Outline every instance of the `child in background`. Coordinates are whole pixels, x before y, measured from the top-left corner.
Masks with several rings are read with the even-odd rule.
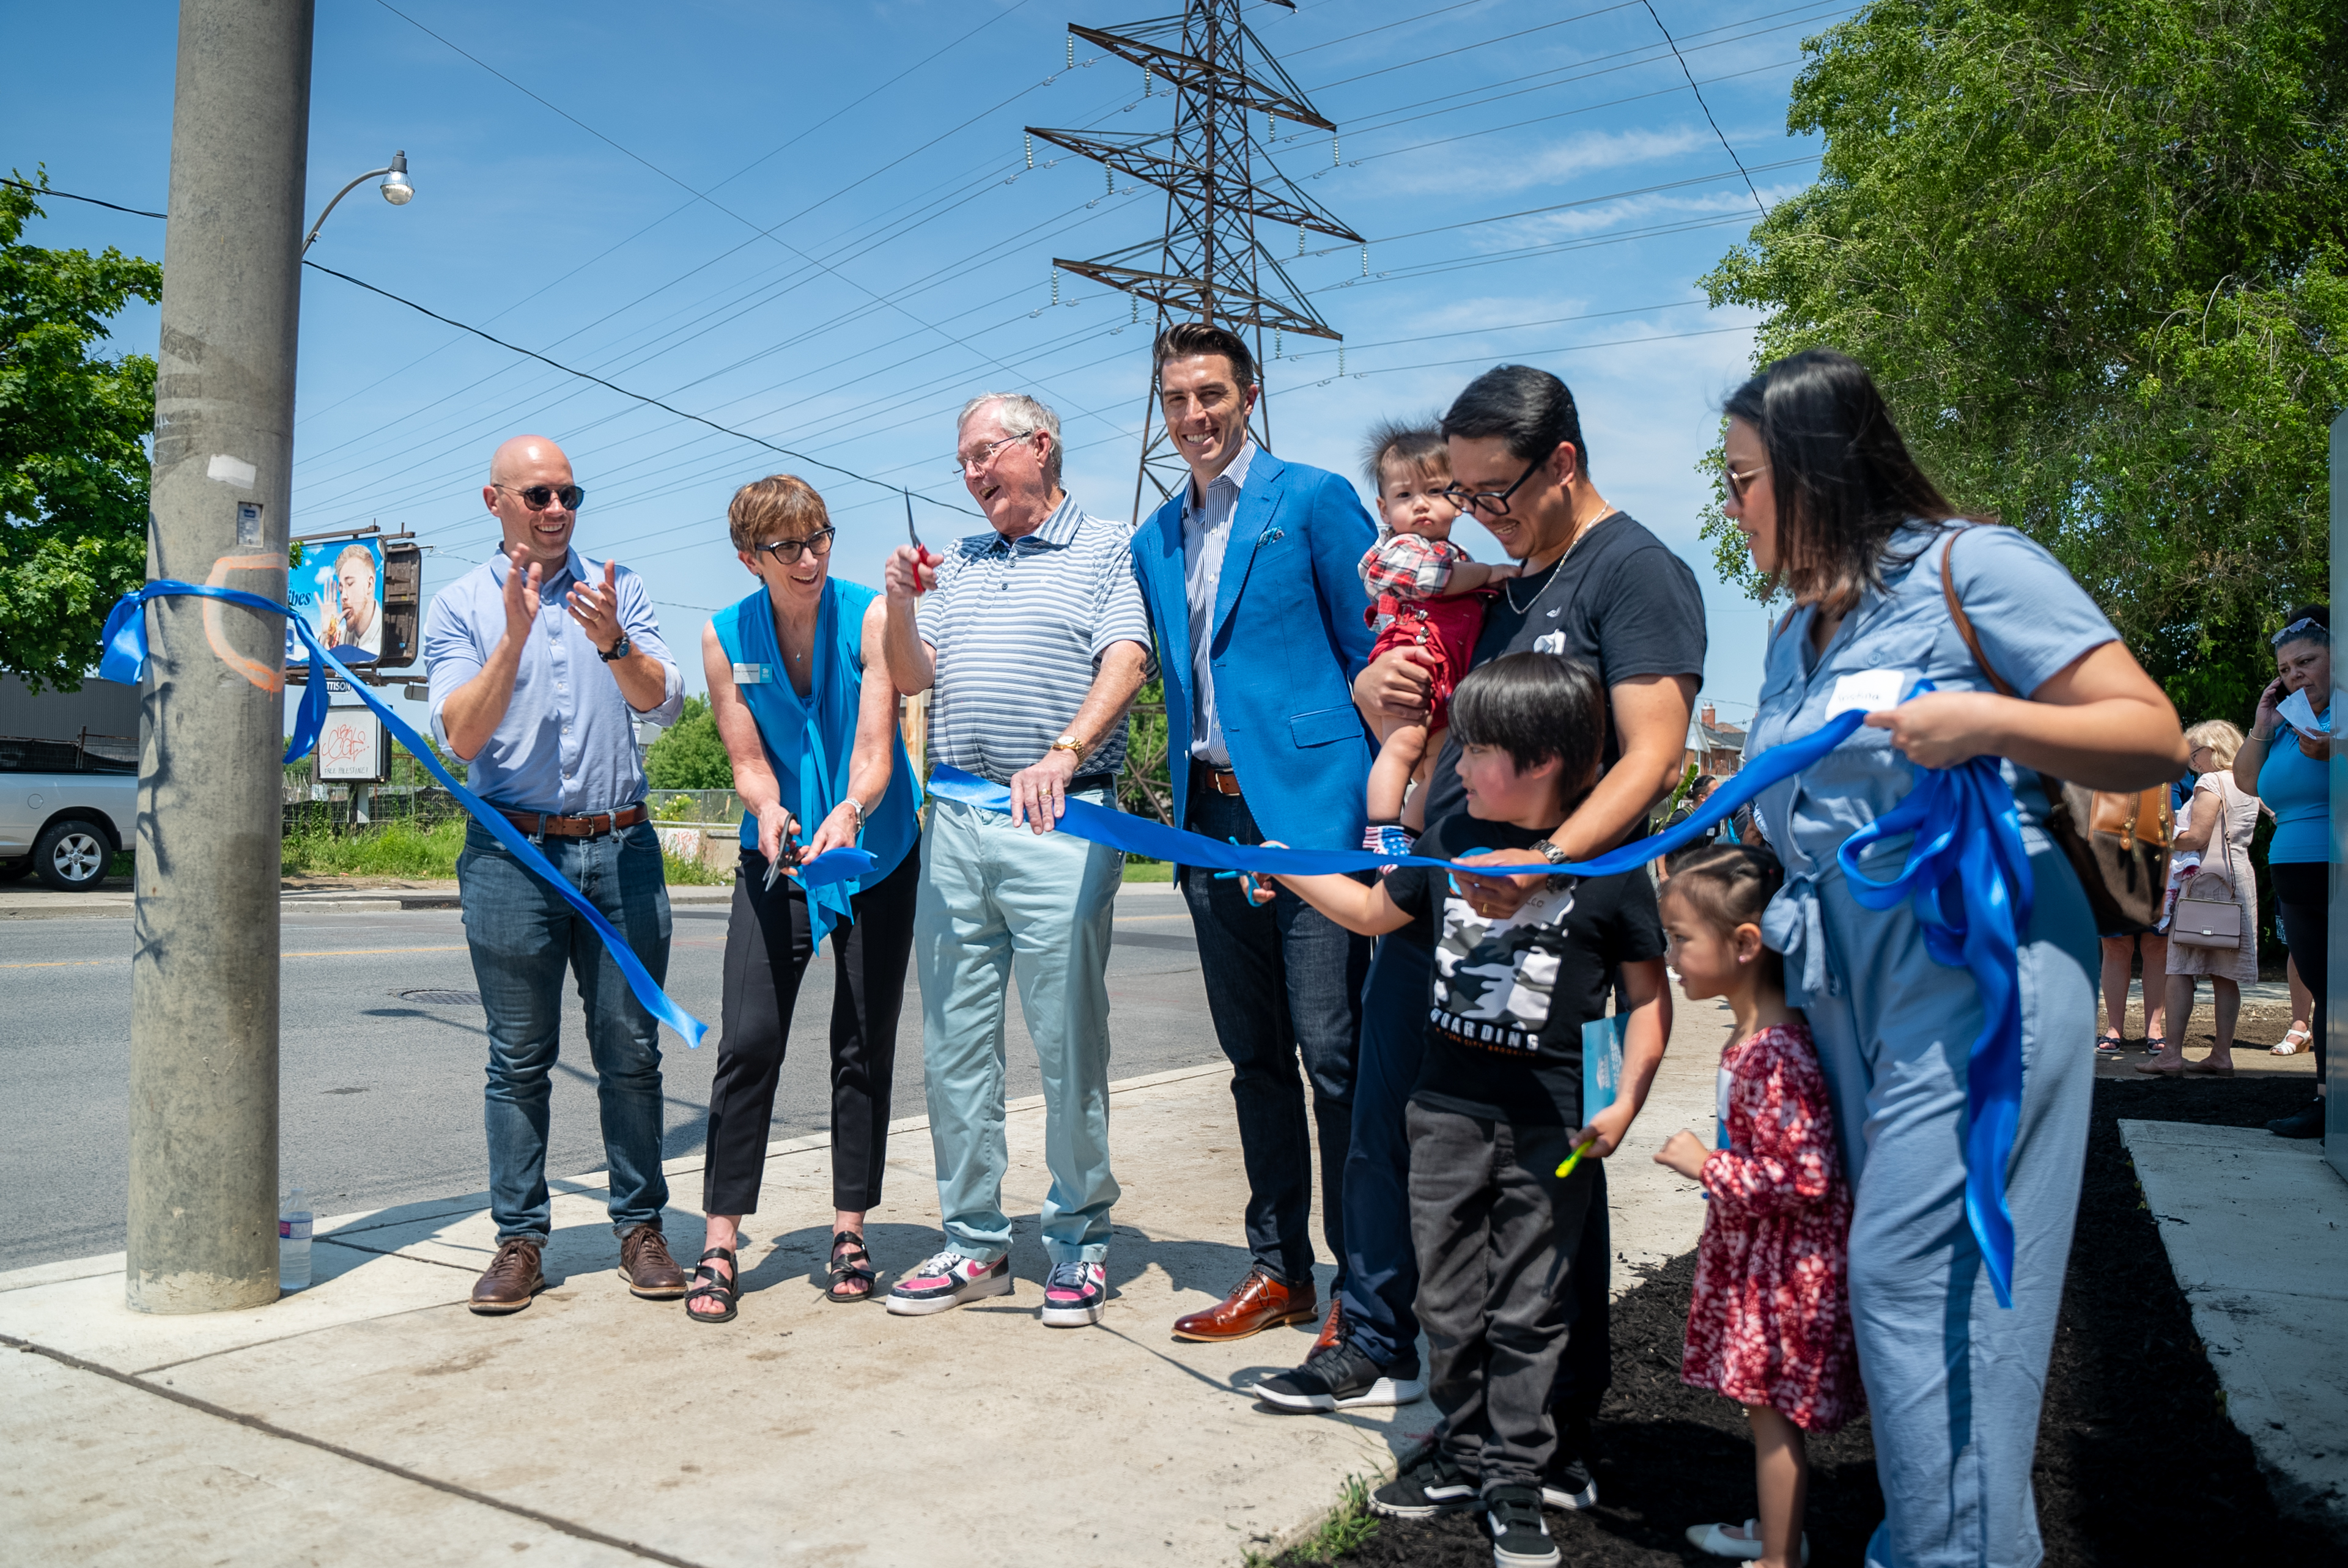
[[[1723,1146],[1709,1151],[1692,1131],[1677,1131],[1654,1159],[1703,1185],[1710,1200],[1701,1241],[1682,1368],[1682,1380],[1746,1404],[1756,1440],[1758,1520],[1689,1526],[1687,1539],[1712,1555],[1756,1561],[1770,1568],[1797,1568],[1808,1556],[1802,1527],[1807,1476],[1804,1433],[1836,1430],[1863,1408],[1848,1290],[1848,1240],[1853,1206],[1837,1146],[1828,1094],[1806,1022],[1784,1000],[1781,957],[1763,945],[1759,918],[1784,878],[1777,861],[1764,849],[1715,845],[1675,856],[1660,900],[1672,965],[1689,1000],[1725,997],[1736,1020],[1720,1065],[1718,1101]]]
[[[1372,661],[1398,646],[1420,647],[1431,660],[1428,714],[1424,722],[1387,725],[1379,735],[1381,748],[1370,777],[1365,848],[1403,854],[1424,825],[1424,800],[1415,792],[1441,752],[1453,689],[1468,670],[1484,615],[1483,597],[1498,579],[1519,574],[1519,563],[1479,564],[1448,537],[1459,511],[1442,493],[1452,480],[1447,445],[1438,429],[1388,423],[1372,431],[1366,459],[1368,476],[1376,488],[1382,538],[1362,559],[1358,570],[1372,604],[1364,618],[1377,633]]]
[[[1591,1162],[1558,1174],[1575,1148],[1602,1159],[1624,1138],[1659,1066],[1671,1024],[1654,892],[1643,871],[1576,882],[1559,877],[1507,917],[1478,910],[1441,870],[1411,866],[1368,886],[1341,876],[1281,877],[1310,904],[1348,929],[1375,936],[1413,926],[1436,954],[1424,1061],[1407,1111],[1411,1225],[1422,1276],[1417,1306],[1430,1348],[1428,1390],[1442,1418],[1433,1455],[1372,1494],[1375,1512],[1406,1519],[1481,1506],[1498,1568],[1548,1568],[1560,1562],[1540,1509],[1587,1504],[1543,1487],[1558,1439],[1550,1400],[1577,1308],[1573,1266],[1596,1184]],[[1418,844],[1427,856],[1454,857],[1482,848],[1531,848],[1560,825],[1596,782],[1607,698],[1591,667],[1554,654],[1522,651],[1492,661],[1461,681],[1451,701],[1468,811],[1434,825]],[[1299,1369],[1259,1384],[1258,1398],[1292,1409],[1341,1408],[1379,1375],[1364,1353],[1342,1341]],[[1583,1026],[1602,1019],[1617,969],[1629,1004],[1617,1099],[1588,1118],[1581,1103]]]

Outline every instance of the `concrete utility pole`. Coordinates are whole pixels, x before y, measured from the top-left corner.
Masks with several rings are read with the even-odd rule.
[[[182,597],[149,609],[152,655],[143,688],[131,1054],[128,1303],[144,1312],[183,1313],[251,1307],[277,1296],[280,753],[283,745],[283,630],[279,621],[237,608]],[[159,363],[149,577],[223,584],[282,600],[287,589],[291,456],[314,0],[181,0]]]

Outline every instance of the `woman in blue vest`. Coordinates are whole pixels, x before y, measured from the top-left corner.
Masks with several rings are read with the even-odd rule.
[[[1764,922],[1767,943],[1785,953],[1788,999],[1805,1008],[1834,1100],[1838,1134],[1855,1192],[1849,1289],[1887,1515],[1867,1552],[1872,1568],[1962,1563],[2024,1568],[2041,1558],[2031,1479],[2039,1409],[2077,1204],[2091,1100],[2097,945],[2095,923],[2075,873],[2040,825],[2047,808],[2038,771],[2102,789],[2141,790],[2178,775],[2186,754],[2174,711],[2086,595],[2042,548],[2010,528],[1969,528],[1912,461],[1866,370],[1847,355],[1814,349],[1770,365],[1727,403],[1725,510],[1746,536],[1756,568],[1796,601],[1771,637],[1751,746],[1755,754],[1819,729],[1834,712],[1859,706],[1868,723],[1806,773],[1763,792],[1758,815],[1787,876]],[[1971,974],[1932,960],[1910,905],[1878,913],[1859,906],[1838,866],[1837,848],[1906,797],[1921,767],[1948,768],[1979,755],[2003,757],[2034,884],[2034,913],[2017,950],[2024,1080],[2006,1187],[2014,1231],[2012,1307],[2000,1307],[1964,1208],[1969,1052],[1985,1016]],[[1861,858],[1861,873],[1886,881],[1900,870],[1909,843],[1900,835]],[[1979,641],[1979,660],[1953,614],[1945,580]]]
[[[2290,1138],[2315,1138],[2324,1134],[2328,1011],[2327,912],[2333,838],[2330,774],[2332,682],[2327,606],[2308,605],[2296,608],[2271,641],[2279,675],[2262,692],[2250,730],[2231,770],[2238,788],[2254,792],[2275,815],[2276,827],[2267,853],[2282,936],[2302,979],[2312,992],[2317,1092],[2299,1112],[2267,1122],[2271,1132]]]
[[[917,786],[896,725],[897,698],[880,653],[886,604],[877,590],[828,577],[834,532],[822,497],[801,479],[783,474],[741,487],[728,507],[729,531],[739,558],[762,586],[714,617],[702,641],[711,705],[745,809],[740,862],[726,936],[720,1047],[710,1095],[704,1176],[707,1236],[686,1309],[698,1322],[726,1322],[736,1316],[738,1220],[757,1208],[776,1090],[798,987],[814,955],[829,936],[836,975],[830,1034],[835,1208],[828,1299],[869,1300],[875,1275],[863,1241],[864,1214],[880,1197],[896,1044],[919,880]],[[808,889],[791,870],[793,848],[807,858],[854,844],[877,862],[865,877]]]

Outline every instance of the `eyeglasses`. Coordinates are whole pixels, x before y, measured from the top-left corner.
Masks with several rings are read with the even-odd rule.
[[[1470,492],[1456,482],[1439,492],[1442,497],[1461,510],[1471,510],[1492,517],[1508,516],[1509,499],[1543,465],[1546,457],[1536,457],[1506,490]]]
[[[1724,466],[1723,477],[1731,498],[1741,504],[1747,491],[1756,479],[1768,469],[1768,465],[1765,463],[1741,472],[1732,467]]]
[[[493,487],[519,496],[530,509],[539,512],[547,509],[551,502],[558,500],[564,510],[576,510],[584,499],[584,489],[574,484],[555,487],[541,484],[522,487],[493,483]]]
[[[752,555],[765,554],[786,565],[797,563],[806,552],[819,559],[830,554],[836,528],[828,527],[802,538],[776,539],[757,544],[751,547]]]
[[[968,471],[983,469],[1004,447],[1027,439],[1035,433],[1030,432],[1025,434],[1006,436],[987,444],[974,452],[959,454],[953,472],[958,477]]]

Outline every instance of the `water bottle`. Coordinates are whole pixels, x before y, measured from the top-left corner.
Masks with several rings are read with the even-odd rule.
[[[308,1205],[305,1189],[293,1187],[281,1206],[278,1225],[280,1253],[279,1277],[281,1293],[295,1292],[309,1286],[311,1278],[311,1247],[314,1215]]]

